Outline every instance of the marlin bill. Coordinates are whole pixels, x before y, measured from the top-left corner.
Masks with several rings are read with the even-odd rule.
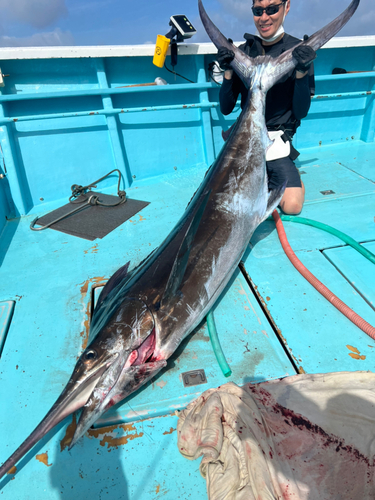
[[[227,40],[210,20],[199,0],[199,12],[206,31],[216,47],[228,47],[236,54],[231,66],[249,89],[247,102],[232,132],[179,221],[163,243],[138,266],[130,270],[129,263],[117,270],[104,287],[94,311],[90,329],[88,346],[81,355],[65,388],[42,421],[0,468],[0,477],[4,476],[23,456],[55,426],[73,412],[80,410],[80,417],[70,447],[74,445],[92,424],[108,409],[126,398],[165,368],[168,360],[186,336],[194,330],[211,309],[236,269],[254,231],[272,212],[281,200],[285,187],[281,186],[272,191],[268,190],[265,153],[270,144],[264,118],[266,93],[281,77],[297,65],[290,49],[274,60],[266,56],[251,59]],[[337,18],[301,44],[308,45],[316,51],[343,27],[356,10],[360,0],[353,0],[347,9]]]

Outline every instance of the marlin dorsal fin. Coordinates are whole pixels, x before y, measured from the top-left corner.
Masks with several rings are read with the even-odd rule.
[[[193,244],[195,236],[199,226],[211,192],[211,190],[201,196],[193,210],[190,221],[175,258],[169,278],[160,303],[166,302],[170,298],[175,296],[182,282],[186,269],[189,257]]]

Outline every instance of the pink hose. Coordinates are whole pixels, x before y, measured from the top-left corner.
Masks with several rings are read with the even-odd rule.
[[[301,262],[297,257],[290,246],[280,217],[277,211],[274,209],[273,216],[280,241],[283,248],[287,256],[293,265],[316,290],[320,293],[351,321],[374,340],[375,340],[375,328],[368,323],[345,304],[336,296],[310,272]]]

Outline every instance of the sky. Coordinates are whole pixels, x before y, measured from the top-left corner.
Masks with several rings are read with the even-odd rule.
[[[165,35],[169,30],[169,19],[171,15],[185,14],[197,30],[197,34],[189,41],[197,43],[209,41],[200,21],[198,13],[197,0],[29,0],[0,0],[0,60],[2,47],[17,46],[57,46],[120,45],[135,45],[149,43],[155,43],[157,34]],[[311,34],[337,16],[349,4],[350,0],[291,0],[291,9],[285,21],[285,31],[300,38],[305,34]],[[245,32],[254,33],[251,11],[252,0],[202,0],[210,17],[224,34],[236,41],[242,40]],[[338,36],[375,35],[375,0],[362,0],[357,11]]]

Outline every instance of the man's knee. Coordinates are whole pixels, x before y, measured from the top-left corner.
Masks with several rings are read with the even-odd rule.
[[[280,206],[282,210],[285,214],[292,215],[298,215],[302,210],[303,206],[303,202],[300,201],[295,199],[291,199],[286,201],[281,201]]]
[[[304,186],[302,183],[302,188],[286,188],[284,195],[280,203],[280,207],[285,214],[294,215],[298,215],[302,211],[304,200]]]

